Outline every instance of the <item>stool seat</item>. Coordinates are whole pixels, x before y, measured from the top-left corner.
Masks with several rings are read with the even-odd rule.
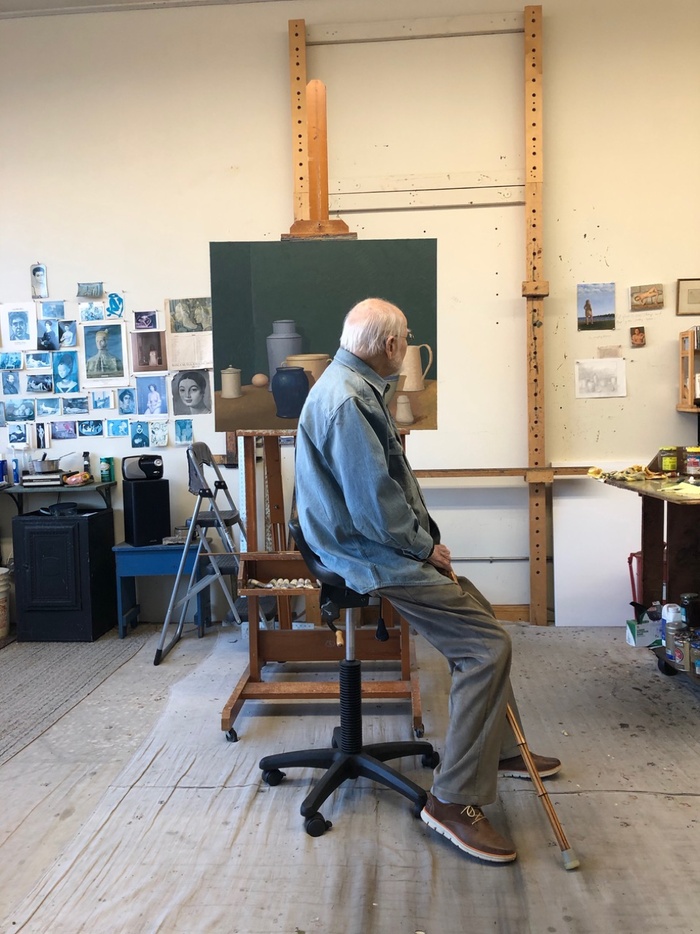
[[[322,768],[326,770],[303,801],[300,810],[305,820],[305,830],[312,836],[321,836],[332,826],[318,810],[324,802],[344,781],[363,776],[401,793],[412,802],[414,816],[418,817],[427,799],[427,793],[423,788],[387,764],[387,760],[408,756],[420,756],[423,766],[433,768],[439,763],[439,756],[430,743],[416,740],[362,745],[362,699],[361,662],[354,658],[354,611],[369,602],[369,597],[348,588],[341,577],[324,566],[305,541],[298,522],[295,518],[289,524],[290,531],[308,568],[321,581],[321,600],[322,612],[327,621],[337,618],[339,606],[345,608],[345,657],[339,663],[340,725],[334,729],[330,747],[325,749],[314,748],[281,753],[263,757],[259,763],[263,780],[270,786],[278,785],[285,777],[282,768],[297,767]]]

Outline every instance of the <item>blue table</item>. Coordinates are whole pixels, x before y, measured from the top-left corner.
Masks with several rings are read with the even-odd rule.
[[[117,600],[119,637],[124,638],[127,634],[129,625],[137,626],[140,609],[136,595],[136,578],[154,576],[175,576],[181,560],[183,545],[153,545],[137,547],[123,542],[113,546],[116,566]],[[204,628],[211,623],[210,588],[204,588],[196,595],[197,603],[195,619],[201,637],[204,633]],[[185,568],[187,574],[191,574],[197,549],[197,545],[191,545]],[[201,562],[196,579],[200,578],[205,562]]]

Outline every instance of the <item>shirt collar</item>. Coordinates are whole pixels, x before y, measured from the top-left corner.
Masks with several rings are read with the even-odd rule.
[[[355,355],[339,347],[334,358],[337,362],[354,370],[375,388],[379,393],[382,398],[388,385],[387,380],[382,377],[365,362]]]

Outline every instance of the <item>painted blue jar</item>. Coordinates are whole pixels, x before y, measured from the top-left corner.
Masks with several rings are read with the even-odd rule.
[[[272,380],[271,388],[276,407],[276,417],[294,419],[299,417],[309,391],[309,382],[303,367],[288,367],[282,366],[277,368]]]

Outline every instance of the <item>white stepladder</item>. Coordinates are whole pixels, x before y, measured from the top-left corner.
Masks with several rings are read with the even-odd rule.
[[[225,576],[233,578],[237,575],[239,562],[231,531],[236,525],[244,537],[245,530],[238,510],[208,446],[200,441],[187,447],[188,489],[196,498],[193,514],[187,521],[188,531],[154,660],[156,667],[181,637],[189,601],[202,590],[218,581],[236,622],[240,624],[241,620],[235,605],[235,597],[225,580]],[[185,593],[178,599],[178,592],[196,535],[197,548]],[[174,611],[181,608],[176,630],[170,641],[166,643],[168,631]],[[214,550],[206,534],[211,530],[218,534],[221,550]],[[209,483],[205,474],[205,466],[213,473],[214,485]],[[207,567],[200,570],[200,559],[208,559]],[[200,619],[200,635],[203,623]]]

